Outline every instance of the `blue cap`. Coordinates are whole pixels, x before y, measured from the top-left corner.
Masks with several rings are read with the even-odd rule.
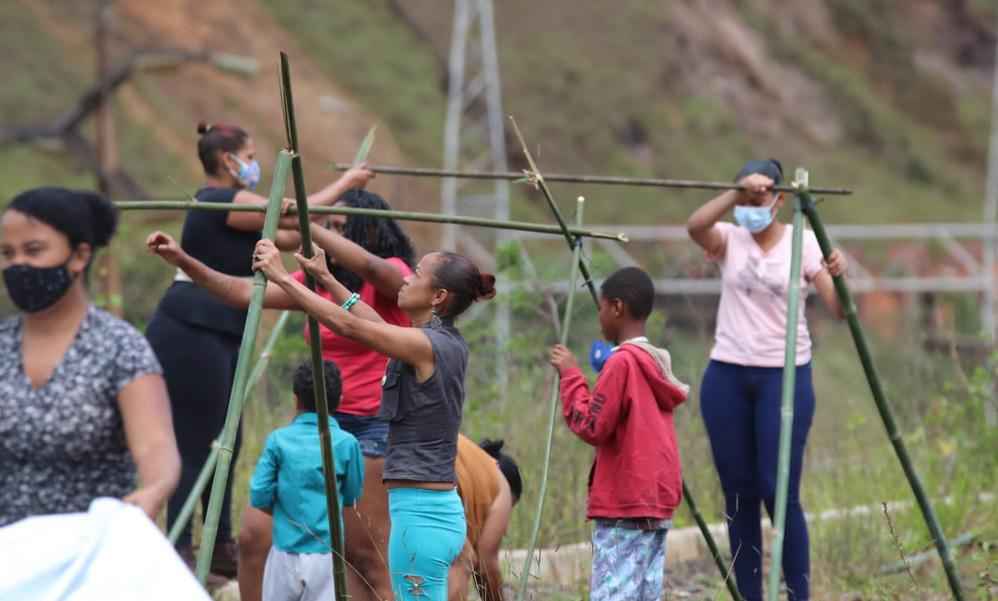
[[[738,173],[735,178],[736,182],[749,175],[757,173],[764,175],[773,180],[775,185],[780,185],[783,180],[783,173],[782,166],[778,160],[774,159],[767,159],[765,160],[751,160],[746,163]]]
[[[594,371],[599,373],[607,361],[614,351],[612,346],[605,341],[600,339],[593,342],[590,349],[589,356],[590,364]]]

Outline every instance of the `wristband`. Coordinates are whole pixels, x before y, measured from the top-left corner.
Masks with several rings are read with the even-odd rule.
[[[359,294],[355,292],[351,294],[351,296],[341,305],[344,310],[349,312],[352,307],[358,302],[360,298]]]

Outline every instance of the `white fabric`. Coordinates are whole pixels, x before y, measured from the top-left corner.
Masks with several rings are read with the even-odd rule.
[[[140,599],[144,601],[210,601],[210,598],[158,528],[139,508],[111,498],[99,498],[92,502],[87,513],[73,513],[30,517],[0,529],[0,599],[7,601],[130,601]]]
[[[262,589],[262,601],[328,601],[334,598],[334,583],[332,571],[332,557],[330,553],[303,554],[289,553],[271,546],[265,566]]]

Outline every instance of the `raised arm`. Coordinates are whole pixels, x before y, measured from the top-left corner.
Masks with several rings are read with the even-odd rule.
[[[372,284],[381,295],[387,298],[396,298],[399,290],[404,283],[403,273],[388,261],[371,253],[359,245],[332,230],[313,224],[311,229],[313,241],[341,266],[357,275],[363,280]]]
[[[118,396],[118,404],[122,417],[127,445],[138,470],[140,486],[123,500],[140,506],[153,521],[175,488],[180,478],[181,465],[172,422],[170,406],[165,383],[162,376],[157,374],[147,374],[137,378],[123,387]]]
[[[625,378],[619,371],[611,370],[611,361],[623,361],[614,355],[602,370],[592,393],[572,353],[563,345],[556,345],[551,349],[549,361],[560,373],[560,392],[564,418],[567,426],[582,440],[594,446],[604,443],[614,434],[622,409]]]
[[[158,230],[148,236],[146,244],[151,252],[161,257],[166,262],[183,270],[195,284],[207,290],[224,303],[237,308],[247,308],[250,302],[253,284],[247,279],[228,275],[213,269],[186,253],[172,237]],[[268,283],[265,291],[264,308],[300,310],[299,306],[278,286]]]
[[[325,206],[332,205],[344,193],[351,188],[362,187],[375,175],[364,167],[356,167],[347,171],[338,179],[313,194],[308,195],[308,206]],[[258,231],[262,229],[265,217],[265,213],[253,212],[229,212],[226,223],[234,229],[245,231]],[[256,193],[246,190],[239,190],[233,199],[233,204],[247,204],[259,206],[264,206],[268,203],[268,199]],[[286,216],[281,219],[280,228],[292,230],[298,228],[298,221],[297,216]],[[295,199],[284,198],[282,206],[282,214],[291,206],[295,204]]]
[[[762,194],[768,191],[774,184],[773,180],[761,174],[750,174],[736,183],[747,191],[730,190],[718,195],[696,210],[689,218],[687,222],[687,230],[691,238],[711,256],[721,256],[724,252],[725,239],[716,224],[721,218],[737,204],[744,204],[753,195]]]
[[[304,271],[312,275],[320,286],[331,294],[333,301],[342,305],[353,294],[329,272],[326,257],[322,248],[313,243],[313,255],[310,259],[305,257],[300,253],[295,253],[295,258]],[[377,322],[384,322],[383,318],[367,304],[358,302],[354,306],[352,311],[357,317]]]
[[[691,239],[704,249],[709,255],[716,256],[723,254],[725,241],[720,231],[716,226],[717,222],[738,203],[738,193],[734,191],[726,191],[711,200],[696,210],[689,218],[687,224],[687,230]]]
[[[279,251],[270,240],[261,240],[256,247],[254,268],[263,271],[270,281],[278,285],[307,313],[315,318],[337,334],[356,341],[384,355],[397,359],[415,367],[419,381],[425,381],[433,374],[434,364],[432,346],[427,335],[417,328],[397,326],[380,321],[375,321],[354,315],[351,311],[374,312],[365,304],[359,301],[349,313],[337,303],[328,301],[314,293],[287,273],[281,260]]]

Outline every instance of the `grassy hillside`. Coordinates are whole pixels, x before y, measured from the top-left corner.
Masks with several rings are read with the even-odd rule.
[[[92,83],[93,57],[89,52],[67,53],[66,45],[46,31],[36,17],[15,2],[2,2],[0,6],[0,31],[5,41],[5,84],[0,97],[0,111],[4,124],[20,125],[48,123],[70,108],[80,94]],[[4,203],[20,191],[34,186],[51,185],[91,189],[95,187],[94,174],[55,142],[43,144],[0,147],[0,197]],[[193,181],[188,169],[177,156],[162,148],[151,131],[129,119],[116,102],[114,109],[118,150],[122,165],[149,193],[175,197]],[[125,304],[129,318],[140,323],[148,317],[159,297],[149,294],[150,284],[155,286],[165,273],[164,269],[147,261],[141,252],[117,250],[123,273]],[[141,243],[150,227],[143,224],[144,215],[124,214],[116,242],[119,248],[133,248]],[[0,302],[4,311],[9,310],[5,296]],[[84,134],[92,137],[92,128],[85,128]]]
[[[816,39],[788,27],[767,2],[720,4],[715,16],[720,25],[731,19],[731,35],[710,30],[666,6],[633,1],[617,3],[532,2],[513,0],[496,5],[496,22],[506,111],[516,116],[546,170],[728,179],[747,155],[775,155],[788,167],[807,165],[814,183],[836,183],[857,188],[859,200],[828,203],[824,209],[832,220],[861,223],[976,219],[980,214],[989,88],[983,84],[959,89],[916,61],[919,53],[939,52],[952,64],[957,59],[935,40],[916,35],[896,17],[904,2],[827,2],[824,39]],[[268,0],[265,4],[308,48],[326,58],[328,69],[359,92],[381,115],[406,117],[388,120],[413,158],[438,163],[444,98],[439,67],[450,43],[450,3],[433,1],[344,3],[329,12]],[[683,218],[704,195],[560,186],[555,190],[565,202],[581,192],[593,199],[589,212],[593,221],[674,222]],[[739,36],[758,45],[763,67],[781,74],[772,85],[813,87],[814,101],[795,104],[766,98],[774,92],[745,63]],[[945,64],[962,80],[988,73],[986,66]],[[820,141],[809,134],[823,119],[834,122],[841,133]],[[407,14],[419,37],[391,18],[392,5]],[[522,162],[511,138],[507,146],[514,162]],[[971,16],[983,20],[985,11],[977,6]]]

